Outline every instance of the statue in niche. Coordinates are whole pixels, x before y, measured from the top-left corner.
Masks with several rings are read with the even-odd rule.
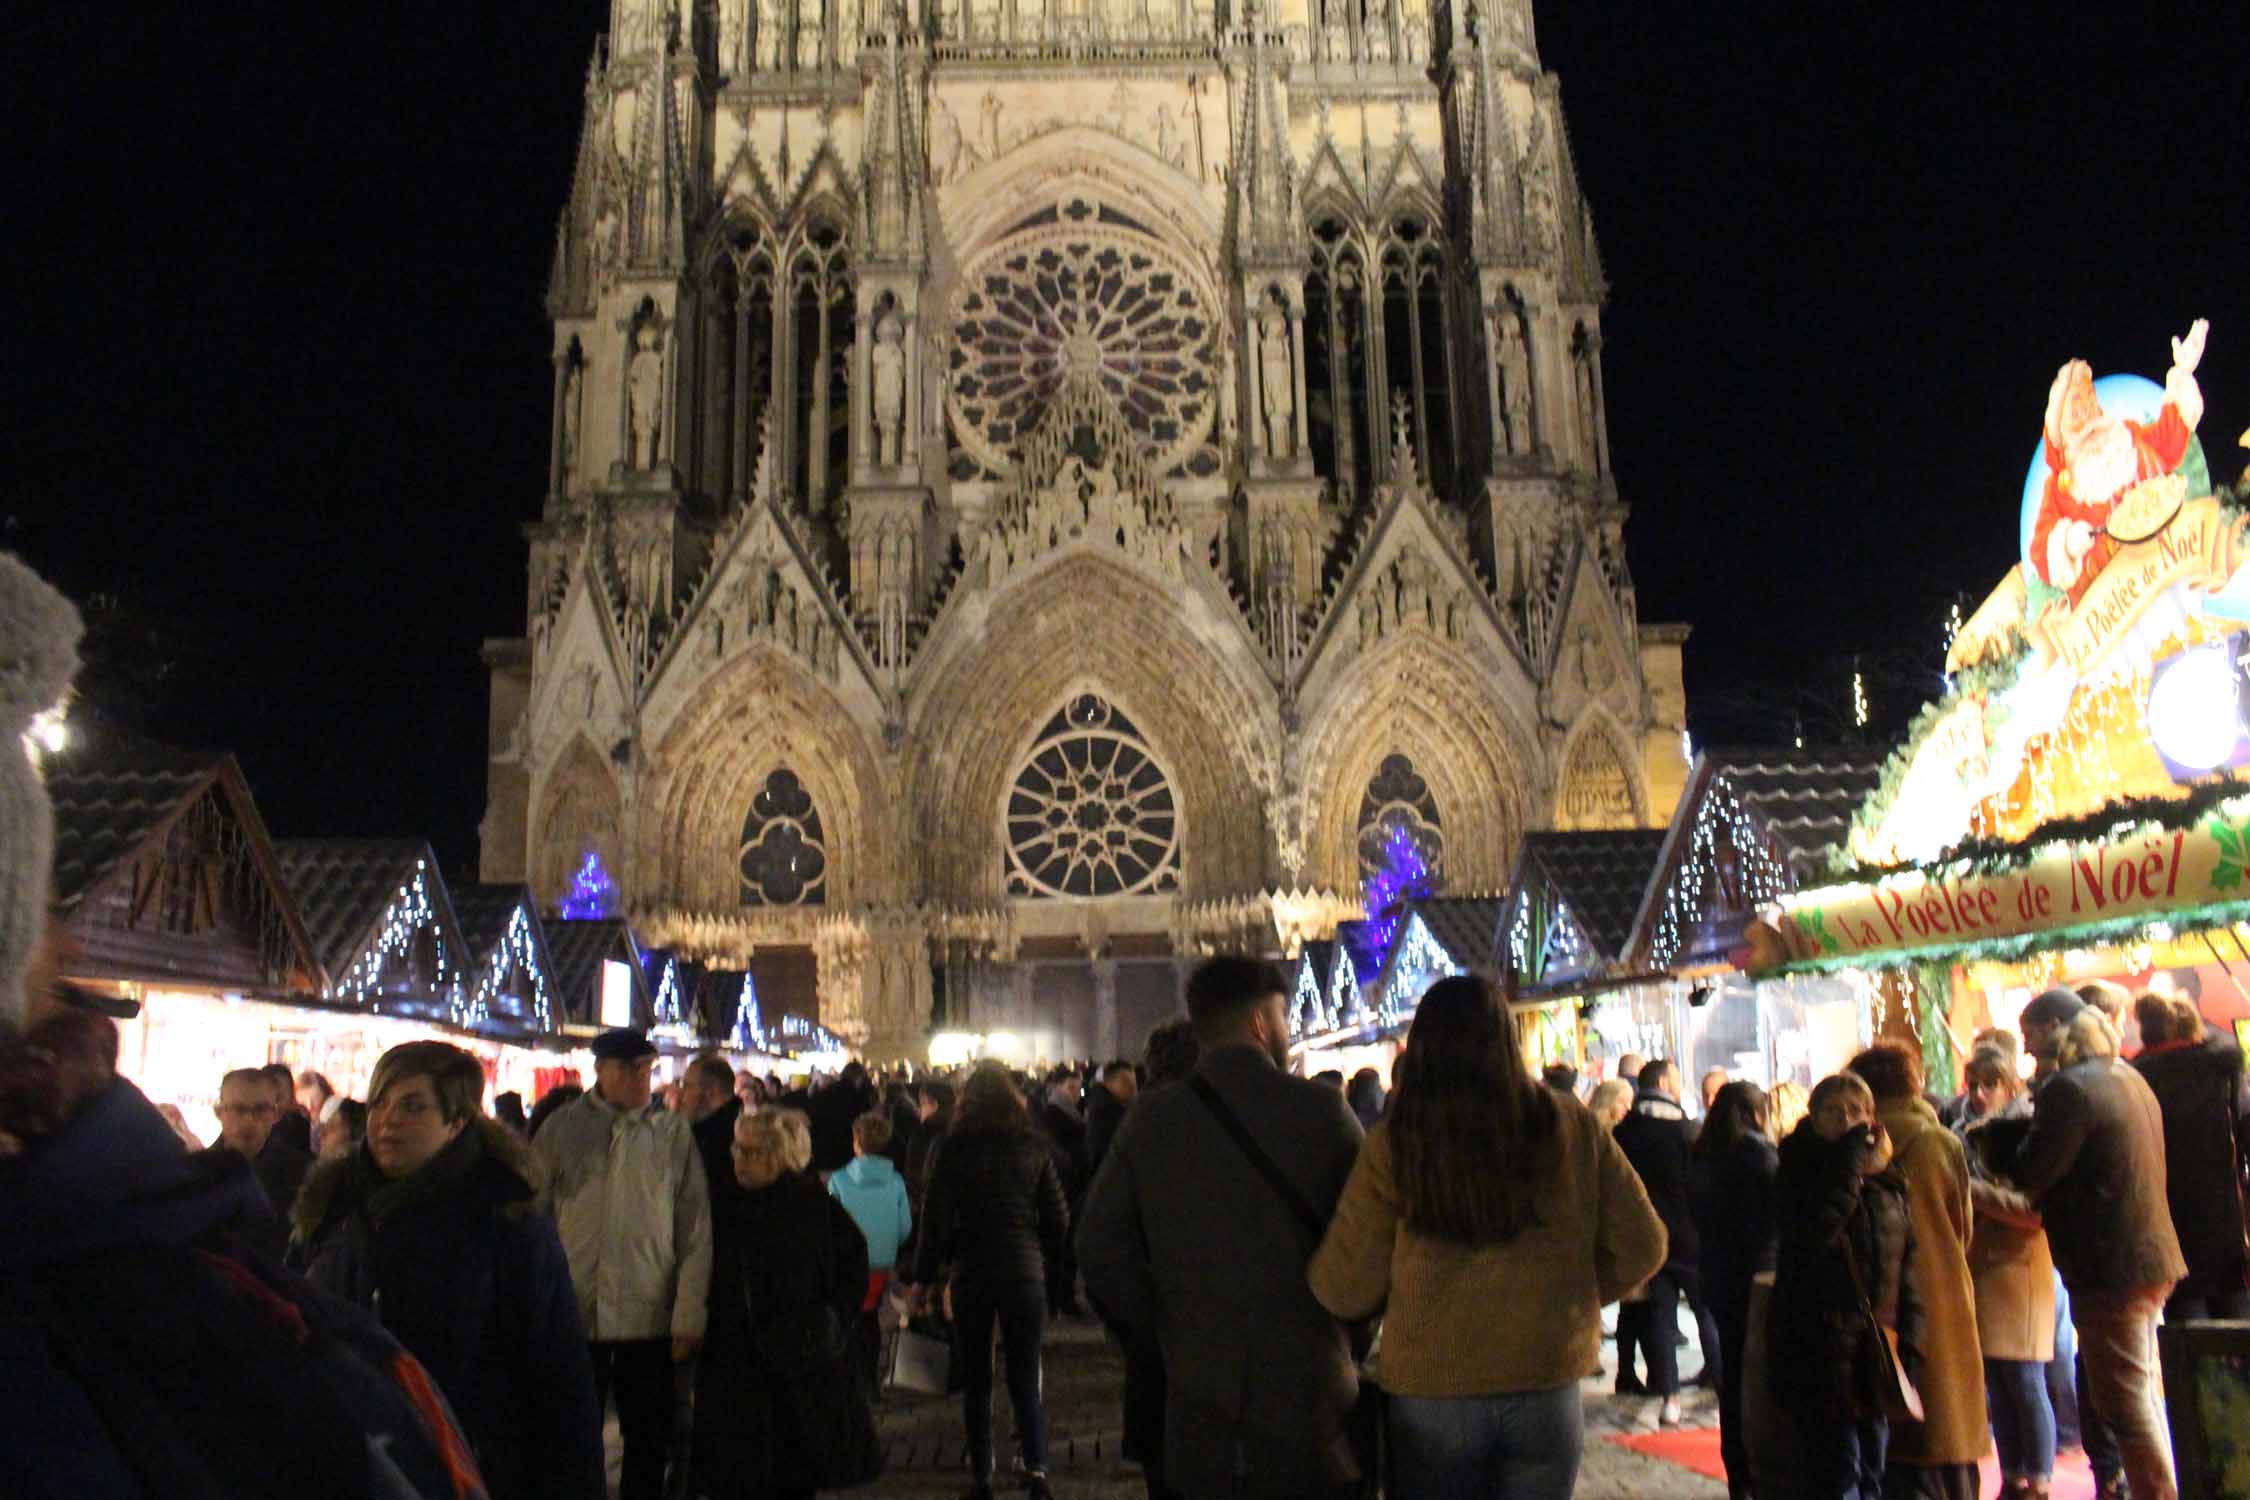
[[[590,250],[592,262],[596,270],[615,263],[619,259],[618,240],[621,219],[614,204],[605,202],[597,213],[592,229]]]
[[[1598,417],[1594,375],[1594,348],[1590,342],[1582,343],[1574,358],[1574,377],[1577,414],[1582,452],[1590,464],[1598,462]]]
[[[1522,172],[1525,217],[1536,247],[1550,250],[1557,242],[1558,216],[1555,168],[1544,117],[1534,106]]]
[[[1186,143],[1178,124],[1168,110],[1159,105],[1151,119],[1156,154],[1168,164],[1176,168],[1184,168]]]
[[[1529,455],[1534,449],[1531,419],[1530,362],[1520,319],[1511,307],[1504,304],[1496,311],[1499,336],[1498,356],[1500,368],[1508,450],[1510,454]]]
[[[757,68],[767,71],[778,71],[785,66],[784,39],[785,23],[782,0],[758,0],[757,32],[755,39]]]
[[[1371,17],[1364,29],[1368,61],[1386,64],[1392,61],[1393,53],[1392,42],[1387,21],[1380,17]]]
[[[565,481],[580,469],[579,451],[583,386],[583,367],[573,360],[568,367],[563,389],[561,420],[562,427],[561,468]]]
[[[718,62],[721,73],[731,74],[742,65],[742,50],[747,20],[747,7],[751,0],[722,0],[719,17],[718,40]]]
[[[1326,27],[1327,58],[1332,62],[1347,62],[1351,60],[1351,48],[1349,31],[1340,9],[1331,11]]]
[[[1293,62],[1303,63],[1311,61],[1311,37],[1309,28],[1300,24],[1293,24],[1285,28],[1285,42]]]
[[[655,466],[661,430],[664,377],[659,330],[645,323],[635,330],[635,352],[630,362],[627,380],[629,428],[633,446],[629,459],[631,466],[645,470]]]
[[[797,65],[800,71],[815,71],[821,66],[822,31],[816,22],[800,23],[797,44]]]
[[[1408,16],[1402,28],[1401,61],[1415,65],[1425,65],[1428,61],[1428,31],[1426,23],[1419,15]]]
[[[895,311],[885,311],[877,320],[870,356],[877,464],[887,467],[899,464],[904,411],[905,377],[901,324]]]
[[[1278,302],[1268,297],[1260,311],[1258,326],[1258,348],[1261,410],[1269,455],[1280,460],[1293,454],[1294,416],[1294,386],[1289,331],[1285,314]]]
[[[1237,407],[1238,395],[1234,345],[1229,335],[1221,340],[1221,367],[1216,399],[1218,408],[1217,415],[1219,440],[1223,447],[1231,446],[1237,438]]]

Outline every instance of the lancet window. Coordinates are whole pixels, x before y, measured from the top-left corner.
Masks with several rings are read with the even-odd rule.
[[[787,277],[789,370],[792,450],[786,456],[794,490],[815,514],[825,512],[840,494],[849,476],[850,412],[848,373],[853,344],[853,288],[847,240],[840,226],[825,219],[816,219],[799,241],[789,262]]]
[[[1362,875],[1371,874],[1385,864],[1384,847],[1394,828],[1403,828],[1413,840],[1427,868],[1434,873],[1443,869],[1444,842],[1441,820],[1431,789],[1406,754],[1386,756],[1365,788],[1358,820],[1358,852]]]
[[[753,799],[744,824],[738,862],[743,906],[784,906],[824,904],[827,854],[822,823],[812,796],[792,770],[778,767],[767,778]]]
[[[1449,335],[1447,255],[1442,235],[1425,215],[1399,214],[1371,241],[1339,214],[1316,216],[1311,228],[1312,264],[1306,279],[1308,418],[1317,473],[1349,492],[1360,493],[1390,473],[1390,405],[1394,393],[1408,399],[1412,415],[1409,433],[1427,480],[1440,496],[1452,493],[1461,434],[1454,391],[1456,355]]]
[[[1052,897],[1093,897],[1164,892],[1178,889],[1180,872],[1179,814],[1168,777],[1137,730],[1113,705],[1095,694],[1078,695],[1044,727],[1011,788],[1005,808],[1006,874],[1010,894]]]
[[[776,258],[772,239],[756,228],[745,228],[731,237],[712,270],[714,317],[709,347],[706,389],[715,393],[707,424],[713,440],[705,446],[703,478],[709,493],[747,496],[757,466],[762,425],[775,388]]]

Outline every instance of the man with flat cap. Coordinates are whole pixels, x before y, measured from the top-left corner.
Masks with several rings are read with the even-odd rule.
[[[593,1043],[595,1088],[551,1116],[534,1139],[533,1150],[545,1170],[544,1201],[558,1224],[592,1351],[602,1401],[614,1390],[624,1449],[619,1500],[661,1500],[674,1401],[673,1365],[693,1358],[704,1333],[712,1248],[710,1205],[701,1160],[685,1117],[664,1111],[652,1098],[653,1045],[639,1031],[606,1030]]]

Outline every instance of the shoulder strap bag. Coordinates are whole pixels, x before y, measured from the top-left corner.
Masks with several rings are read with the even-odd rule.
[[[1855,1253],[1847,1235],[1842,1245],[1845,1263],[1867,1332],[1867,1340],[1880,1366],[1875,1372],[1877,1389],[1887,1414],[1920,1423],[1926,1419],[1924,1403],[1901,1358],[1897,1332],[1880,1320],[1860,1275]]]

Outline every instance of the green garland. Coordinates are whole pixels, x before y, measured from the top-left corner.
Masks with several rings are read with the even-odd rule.
[[[1902,744],[1886,759],[1877,784],[1859,808],[1853,823],[1855,833],[1872,833],[1882,825],[1920,747],[1941,722],[1964,700],[1975,695],[1988,695],[2014,685],[2031,651],[2029,640],[2018,631],[1998,655],[1988,657],[1954,675],[1947,692],[1917,713]],[[1849,871],[1848,842],[1829,851],[1829,858],[1839,876]]]
[[[1957,1054],[1950,1026],[1951,990],[1951,964],[1939,962],[1917,962],[1911,967],[1915,993],[1914,1006],[1925,1071],[1925,1087],[1949,1097],[1958,1091]]]

